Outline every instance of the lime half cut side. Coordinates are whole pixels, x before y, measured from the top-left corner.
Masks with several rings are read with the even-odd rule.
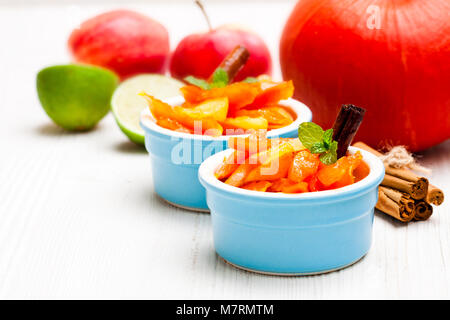
[[[144,132],[140,125],[140,115],[143,109],[148,108],[147,101],[138,93],[145,92],[161,100],[182,94],[179,90],[184,84],[177,80],[163,75],[155,74],[142,74],[128,79],[121,83],[114,92],[111,102],[112,111],[117,123],[122,131],[127,135],[130,140],[138,144],[144,145]]]

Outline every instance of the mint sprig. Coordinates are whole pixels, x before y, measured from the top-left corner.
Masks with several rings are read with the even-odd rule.
[[[211,83],[210,83],[203,79],[197,78],[193,76],[189,76],[183,79],[187,82],[191,84],[201,88],[205,90],[209,90],[215,88],[222,88],[228,85],[229,81],[229,78],[227,72],[222,68],[217,68],[213,74]]]
[[[215,88],[222,88],[228,85],[230,81],[227,72],[222,68],[217,68],[213,74],[212,78],[212,82],[210,83],[203,79],[197,78],[193,76],[184,77],[184,81],[201,88],[205,90],[209,90]],[[247,83],[254,83],[259,82],[259,79],[255,77],[248,77],[241,81]]]
[[[254,83],[259,82],[259,79],[255,77],[248,77],[243,80],[242,81],[242,82],[247,83]]]
[[[305,122],[300,124],[298,131],[299,139],[302,143],[311,153],[316,154],[320,154],[319,158],[321,162],[327,165],[334,164],[337,160],[337,149],[338,143],[332,139],[333,133],[333,129],[329,129],[325,131],[318,125],[312,122]]]

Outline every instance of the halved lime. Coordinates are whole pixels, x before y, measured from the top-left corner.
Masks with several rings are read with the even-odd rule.
[[[176,96],[181,94],[179,90],[184,84],[179,81],[167,76],[156,74],[143,74],[128,79],[121,83],[117,88],[114,93],[111,101],[112,111],[115,117],[117,123],[122,131],[128,136],[130,140],[138,144],[144,144],[144,132],[139,123],[141,113],[143,109],[148,107],[146,100],[138,94],[144,91],[160,100]]]
[[[82,131],[91,129],[109,112],[111,97],[118,83],[118,77],[110,71],[99,67],[83,65],[58,65],[45,68],[38,73],[36,82],[39,99],[45,111],[54,122],[67,130]]]

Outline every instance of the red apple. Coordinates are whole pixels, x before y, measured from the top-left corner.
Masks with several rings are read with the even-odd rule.
[[[171,58],[170,67],[171,75],[176,78],[182,79],[190,75],[205,79],[209,77],[227,55],[230,52],[238,45],[243,45],[250,52],[250,56],[245,66],[239,72],[234,79],[238,81],[250,76],[258,76],[262,74],[271,74],[271,60],[270,53],[265,43],[257,34],[247,31],[227,26],[224,26],[204,33],[188,35],[179,43]]]
[[[166,63],[169,53],[169,38],[167,30],[158,22],[144,15],[132,11],[122,10],[117,10],[98,15],[82,23],[80,27],[73,31],[68,42],[70,50],[77,62],[101,66],[113,70],[123,79],[139,73],[165,73]]]

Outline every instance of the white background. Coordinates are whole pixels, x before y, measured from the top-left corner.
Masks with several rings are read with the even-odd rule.
[[[168,205],[154,195],[148,156],[146,152],[129,142],[109,114],[93,132],[77,134],[67,133],[52,124],[39,105],[35,88],[35,76],[38,70],[48,65],[69,62],[66,43],[71,30],[84,19],[108,9],[125,7],[137,10],[162,22],[170,32],[172,49],[185,34],[206,29],[206,25],[198,9],[188,1],[143,1],[126,5],[108,1],[48,1],[0,1],[0,298],[318,298],[449,298],[450,234],[450,200],[437,208],[429,221],[403,225],[377,212],[375,219],[373,246],[365,258],[351,268],[325,275],[291,278],[263,276],[237,270],[223,263],[214,253],[209,215],[186,212]],[[206,1],[206,6],[214,25],[235,22],[246,25],[261,34],[271,48],[276,78],[280,77],[278,66],[278,37],[295,1],[230,1],[226,2]],[[421,154],[421,163],[433,169],[432,181],[449,193],[450,140]]]

